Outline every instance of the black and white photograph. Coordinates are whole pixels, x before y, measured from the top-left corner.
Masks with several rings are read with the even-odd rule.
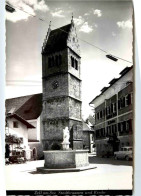
[[[58,0],[54,1],[40,0],[5,0],[6,43],[5,98],[5,176],[7,195],[23,195],[27,191],[29,195],[64,195],[132,195],[132,191],[134,186],[134,171],[133,167],[134,159],[134,117],[135,91],[134,34],[134,19],[133,4],[132,0],[93,0],[89,1],[79,0]]]

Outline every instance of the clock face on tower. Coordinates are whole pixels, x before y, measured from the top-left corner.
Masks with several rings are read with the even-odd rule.
[[[58,81],[54,81],[52,84],[52,88],[54,89],[58,88],[59,84]]]

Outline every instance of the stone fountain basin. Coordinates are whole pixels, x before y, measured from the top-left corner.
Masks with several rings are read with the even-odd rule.
[[[44,168],[51,169],[58,169],[75,168],[85,167],[89,166],[88,155],[88,150],[54,150],[50,151],[44,151],[44,160],[45,158]]]

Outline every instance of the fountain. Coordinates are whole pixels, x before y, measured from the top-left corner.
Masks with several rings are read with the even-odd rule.
[[[63,128],[63,136],[62,149],[60,150],[53,150],[43,151],[44,153],[44,158],[45,160],[44,167],[37,168],[37,171],[44,173],[61,172],[79,171],[97,168],[92,165],[89,164],[88,157],[88,150],[79,149],[75,150],[70,149],[69,146],[70,142],[69,141],[70,135],[68,127],[67,126],[64,130]]]

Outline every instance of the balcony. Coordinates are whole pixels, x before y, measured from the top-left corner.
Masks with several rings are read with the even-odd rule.
[[[23,138],[21,137],[19,138],[15,135],[10,135],[12,134],[7,135],[6,133],[5,137],[5,141],[6,143],[17,144],[22,144],[23,142]]]

